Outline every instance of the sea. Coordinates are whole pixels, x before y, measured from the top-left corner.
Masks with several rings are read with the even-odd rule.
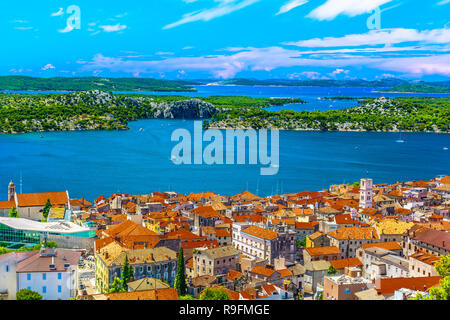
[[[278,173],[274,175],[261,175],[261,169],[268,165],[249,164],[247,153],[246,164],[223,165],[191,164],[178,164],[173,163],[172,150],[179,141],[172,141],[172,134],[178,129],[184,129],[194,137],[194,120],[155,120],[130,121],[130,130],[120,131],[88,131],[35,133],[12,135],[0,134],[0,200],[6,200],[8,182],[13,179],[18,192],[68,191],[71,198],[85,198],[91,201],[101,195],[108,196],[114,193],[145,194],[157,191],[161,192],[172,191],[185,194],[210,191],[231,196],[246,190],[261,196],[292,192],[324,190],[333,184],[352,183],[363,178],[372,178],[375,183],[386,183],[433,178],[439,175],[450,175],[450,135],[434,133],[323,132],[279,131],[279,154]],[[378,93],[379,88],[290,87],[201,86],[197,86],[198,92],[180,93],[169,93],[148,92],[144,94],[170,94],[197,97],[220,95],[240,95],[256,97],[297,97],[305,100],[307,104],[272,107],[268,110],[325,110],[346,108],[356,105],[356,101],[342,100],[338,101],[318,99],[322,97],[349,96],[360,97],[373,97],[424,96],[425,94]],[[39,92],[21,91],[29,94],[58,92]],[[428,96],[450,96],[445,94],[426,94]]]

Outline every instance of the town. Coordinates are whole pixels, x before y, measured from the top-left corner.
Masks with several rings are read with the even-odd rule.
[[[230,196],[207,192],[184,195],[174,192],[155,192],[140,195],[122,194],[103,195],[91,200],[71,198],[68,191],[33,193],[17,193],[13,180],[8,185],[8,199],[0,202],[0,300],[259,300],[371,300],[448,299],[450,251],[450,176],[441,175],[430,180],[399,182],[394,184],[380,183],[366,177],[352,184],[332,185],[321,191],[305,191],[261,197],[246,191]]]

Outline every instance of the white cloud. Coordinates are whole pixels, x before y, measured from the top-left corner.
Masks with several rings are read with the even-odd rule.
[[[290,42],[285,44],[294,45],[301,47],[309,47],[313,48],[322,47],[337,47],[381,45],[389,45],[407,42],[415,42],[441,44],[446,44],[450,43],[450,29],[445,28],[419,31],[415,29],[410,29],[397,28],[393,29],[388,29],[372,30],[363,34],[351,34],[340,37],[335,37],[317,38],[295,42]]]
[[[40,69],[44,71],[51,69],[55,69],[55,68],[52,64],[49,64],[45,65],[45,66]]]
[[[59,16],[63,15],[64,13],[64,12],[63,8],[60,8],[59,11],[51,14],[52,17]]]
[[[389,72],[396,72],[418,76],[425,75],[441,75],[450,76],[450,54],[435,54],[429,53],[422,56],[415,56],[401,57],[395,56],[389,57],[377,56],[369,57],[365,56],[337,55],[331,58],[318,57],[313,55],[305,56],[302,51],[285,49],[280,47],[268,47],[266,48],[246,48],[241,51],[222,55],[213,55],[194,57],[170,57],[145,61],[141,60],[132,60],[121,58],[109,57],[98,54],[89,62],[80,61],[82,65],[82,71],[105,70],[112,72],[123,72],[133,74],[137,72],[141,74],[164,72],[177,72],[181,70],[188,72],[202,72],[210,74],[218,78],[231,78],[243,71],[270,71],[281,68],[306,67],[319,67],[332,68],[335,74],[347,74],[348,67],[363,68],[368,68],[380,70],[384,73]]]
[[[450,3],[450,0],[442,0],[437,4],[440,5],[444,5]]]
[[[58,32],[63,33],[67,33],[73,31],[71,30],[75,30],[74,29],[72,26],[68,25],[63,29],[58,30]]]
[[[290,0],[290,1],[286,3],[281,7],[279,11],[276,15],[286,13],[297,7],[298,7],[308,2],[308,0]]]
[[[102,29],[106,32],[116,32],[121,31],[127,28],[127,26],[119,23],[115,25],[104,25],[99,27]]]
[[[353,17],[357,15],[368,13],[378,7],[384,4],[393,1],[391,0],[327,0],[327,2],[322,5],[318,7],[308,14],[308,17],[314,18],[320,20],[330,20],[334,19],[337,15],[343,14],[348,16]]]
[[[229,14],[233,12],[244,8],[255,3],[261,0],[214,0],[219,3],[215,8],[204,9],[186,14],[180,20],[173,23],[167,25],[162,28],[164,29],[168,29],[172,28],[188,23],[199,21],[209,21],[216,18]]]

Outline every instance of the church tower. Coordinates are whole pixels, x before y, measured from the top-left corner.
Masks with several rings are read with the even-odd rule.
[[[8,201],[14,201],[15,197],[15,186],[12,180],[11,181],[8,186]]]
[[[372,185],[373,183],[372,179],[361,179],[360,184],[360,200],[359,204],[360,208],[370,208],[372,207],[373,193]]]

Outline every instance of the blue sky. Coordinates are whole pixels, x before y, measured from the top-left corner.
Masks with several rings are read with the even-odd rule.
[[[131,1],[97,0],[45,1],[18,0],[0,2],[0,27],[2,38],[0,54],[0,75],[77,76],[148,77],[168,79],[225,79],[234,77],[300,79],[376,79],[395,76],[408,79],[439,80],[449,79],[450,71],[450,0],[137,0]]]

